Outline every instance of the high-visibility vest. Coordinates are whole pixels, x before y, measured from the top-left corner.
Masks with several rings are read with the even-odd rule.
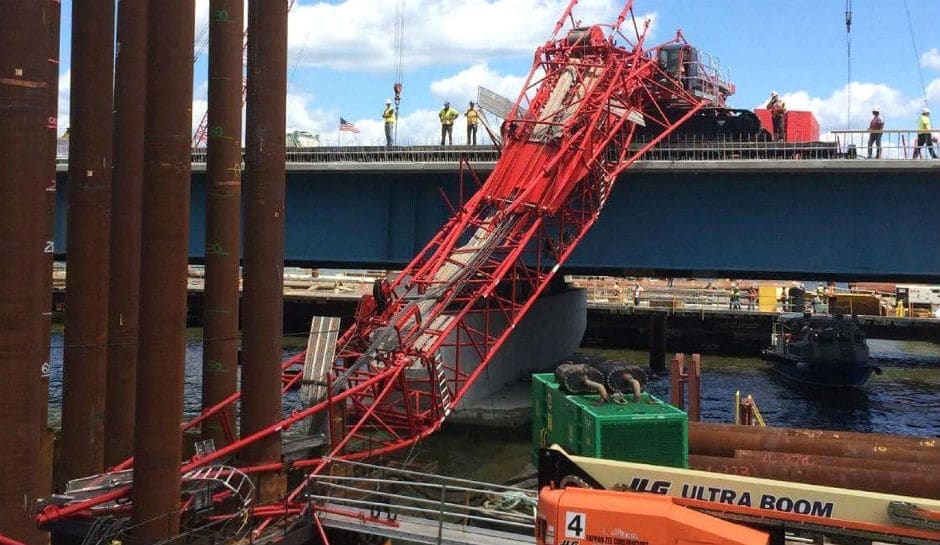
[[[383,118],[388,125],[396,122],[395,114],[395,109],[388,105],[383,113]]]
[[[439,113],[439,118],[443,126],[444,125],[452,125],[454,121],[460,115],[457,111],[452,108],[443,108]]]
[[[919,129],[923,131],[927,131],[931,130],[930,120],[929,115],[923,113],[920,117],[919,125]]]
[[[478,123],[478,119],[479,115],[476,109],[471,108],[466,111],[465,115],[467,119],[467,125],[475,125]]]

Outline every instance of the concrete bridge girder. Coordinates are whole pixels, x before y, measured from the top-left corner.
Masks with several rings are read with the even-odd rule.
[[[823,279],[871,279],[940,283],[940,164],[928,161],[873,162],[839,160],[831,161],[697,161],[640,163],[623,174],[599,220],[565,265],[565,271],[623,275]],[[457,165],[448,163],[364,164],[291,164],[287,174],[286,260],[296,264],[350,268],[397,268],[408,262],[451,214],[442,193],[455,203],[459,192]],[[195,164],[193,173],[190,254],[197,261],[204,255],[205,172]],[[58,208],[56,252],[65,250],[64,205]],[[66,201],[68,180],[60,173],[60,206]],[[475,165],[478,175],[487,176],[493,163]],[[465,192],[475,188],[465,176]]]

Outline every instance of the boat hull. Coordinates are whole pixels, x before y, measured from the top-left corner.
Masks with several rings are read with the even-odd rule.
[[[806,384],[818,386],[856,388],[864,386],[868,382],[876,366],[867,361],[809,361],[781,356],[768,349],[762,352],[762,356],[770,365],[773,370],[789,379]]]

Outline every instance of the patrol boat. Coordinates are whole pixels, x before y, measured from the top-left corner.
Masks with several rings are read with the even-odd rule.
[[[767,360],[775,371],[788,378],[806,384],[831,387],[860,387],[866,384],[872,373],[881,374],[881,369],[869,361],[869,351],[865,335],[855,320],[839,315],[806,312],[801,313],[787,313],[780,315],[774,324],[770,347],[762,351],[762,358]]]

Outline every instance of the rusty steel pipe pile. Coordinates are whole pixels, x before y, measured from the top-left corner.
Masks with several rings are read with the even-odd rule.
[[[37,403],[40,411],[39,422],[40,453],[36,461],[35,497],[44,497],[52,492],[54,432],[48,427],[49,372],[51,367],[49,343],[51,339],[52,326],[54,241],[55,237],[56,177],[56,163],[58,135],[58,104],[61,6],[60,0],[47,0],[48,5],[46,37],[47,102],[46,139],[47,148],[44,166],[45,170],[45,217],[46,227],[43,245],[45,259],[42,273],[36,276],[43,298],[42,317],[42,329],[41,378]]]
[[[775,431],[771,428],[708,423],[690,423],[689,430],[690,454],[733,458],[735,450],[746,450],[809,454],[827,456],[903,461],[925,464],[940,464],[940,444],[931,439],[909,438],[879,434],[869,434],[838,432],[825,432],[813,430],[792,430]]]
[[[134,444],[134,485],[132,491],[131,531],[134,538],[146,543],[162,541],[179,533],[181,434],[185,356],[191,161],[190,156],[191,107],[193,83],[194,0],[164,0],[150,4],[148,21],[143,200],[146,204],[141,219],[141,269],[137,391]]]
[[[915,497],[940,499],[940,474],[927,475],[905,471],[874,470],[866,468],[840,467],[794,463],[695,455],[689,455],[689,468],[698,470],[812,484],[858,490],[862,490]]]
[[[112,160],[113,58],[114,4],[113,0],[89,0],[74,5],[72,12],[69,173],[67,229],[68,233],[64,362],[63,366],[62,451],[69,454],[61,459],[58,483],[103,471],[107,341],[109,243]]]
[[[111,213],[110,263],[107,383],[105,433],[105,466],[110,467],[118,464],[132,455],[133,447],[137,354],[140,268],[142,196],[144,149],[145,97],[143,84],[146,80],[147,17],[149,0],[121,0],[118,4],[114,112],[114,162]]]
[[[209,67],[207,157],[207,200],[206,221],[202,405],[204,409],[211,407],[227,398],[237,390],[238,341],[239,329],[239,286],[241,186],[241,119],[243,93],[242,74],[243,27],[244,11],[242,0],[210,0],[209,37]],[[218,449],[228,444],[226,429],[235,432],[234,407],[229,405],[218,419],[211,419],[203,424],[203,436],[212,439]]]
[[[925,464],[912,462],[829,456],[805,454],[742,450],[735,450],[734,460],[752,460],[785,464],[826,466],[837,468],[844,467],[862,469],[892,471],[940,475],[940,465],[934,464]]]
[[[271,425],[279,419],[281,410],[280,369],[282,348],[285,185],[286,71],[287,3],[262,0],[248,0],[248,28],[246,144],[246,166],[243,201],[245,224],[243,316],[243,364],[241,384],[241,433],[243,437]],[[281,456],[280,439],[276,433],[252,444],[242,451],[241,458],[246,463],[277,462]],[[261,501],[272,499],[282,492],[284,484],[279,477],[264,476],[259,484]]]
[[[39,453],[39,434],[41,409],[38,405],[41,376],[39,365],[48,346],[48,339],[42,339],[45,295],[40,291],[44,283],[36,279],[48,272],[43,254],[47,228],[45,190],[48,179],[47,153],[48,95],[48,74],[46,41],[49,5],[47,1],[31,2],[0,0],[0,125],[0,160],[5,167],[0,173],[0,249],[5,263],[0,268],[0,419],[8,446],[0,451],[0,520],[3,534],[26,543],[39,544],[44,536],[37,531],[27,508],[35,496],[35,462]]]

